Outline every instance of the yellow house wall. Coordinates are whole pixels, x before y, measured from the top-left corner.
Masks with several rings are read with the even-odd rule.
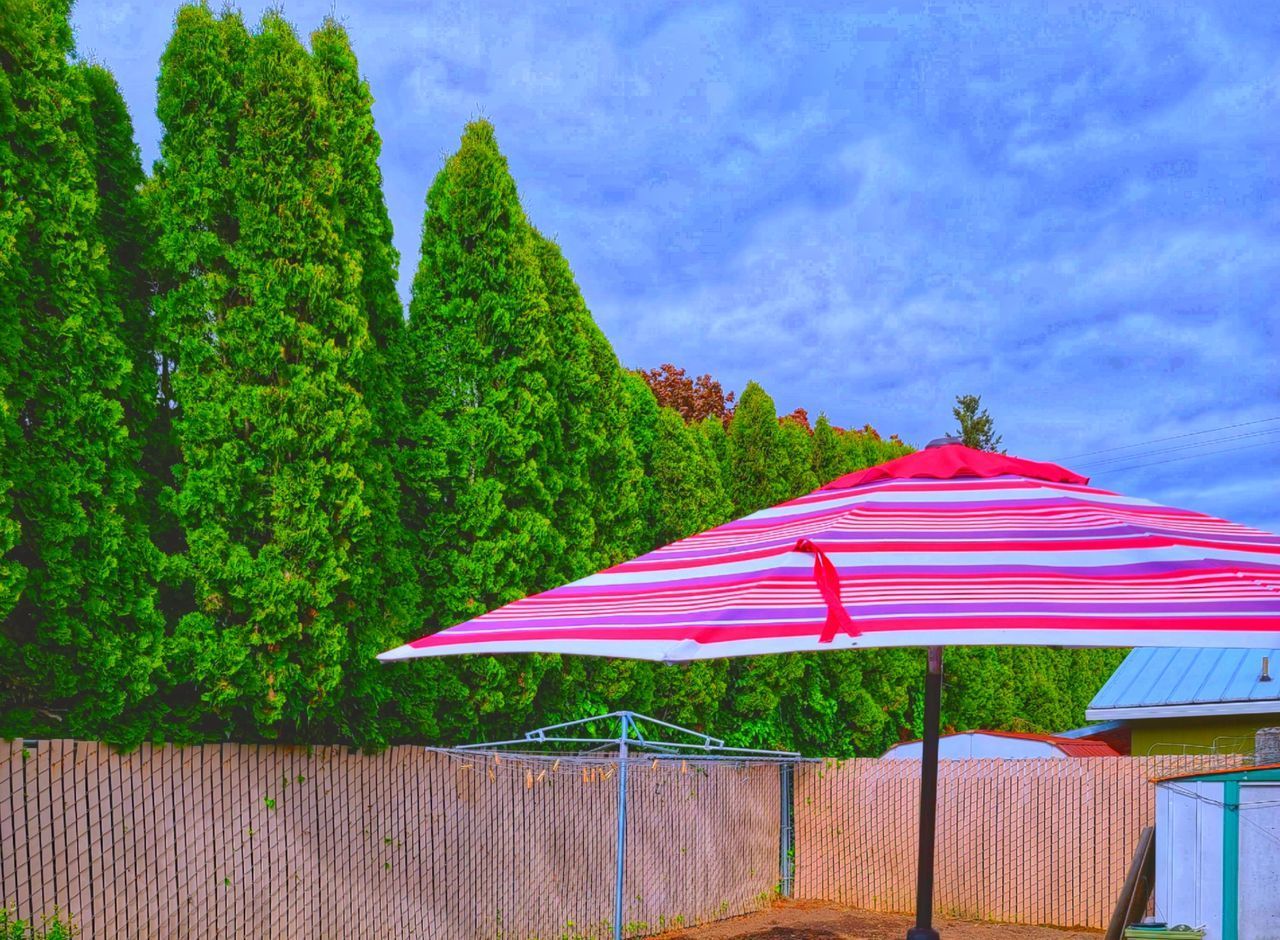
[[[1254,735],[1258,728],[1280,726],[1280,714],[1262,714],[1260,715],[1137,720],[1131,721],[1131,753],[1136,756],[1158,753],[1182,752],[1183,748],[1196,751],[1217,745],[1220,750],[1252,750]]]

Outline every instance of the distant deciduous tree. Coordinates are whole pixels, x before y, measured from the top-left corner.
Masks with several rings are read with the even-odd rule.
[[[782,417],[779,421],[786,422],[793,422],[800,426],[806,431],[813,431],[807,411],[804,407],[797,407],[790,413]]]
[[[655,369],[639,371],[654,393],[660,406],[672,408],[680,414],[687,423],[697,423],[708,417],[716,417],[724,422],[732,416],[735,395],[732,391],[725,393],[720,382],[706,374],[693,378],[687,377],[686,370],[668,362]]]

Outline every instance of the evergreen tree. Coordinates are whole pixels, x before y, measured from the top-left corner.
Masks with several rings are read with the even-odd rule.
[[[164,130],[159,159],[142,191],[142,206],[151,241],[145,263],[157,281],[153,328],[159,377],[156,423],[152,436],[152,472],[160,490],[152,513],[156,543],[165,554],[159,601],[168,621],[176,628],[163,694],[174,710],[174,735],[226,734],[230,716],[211,713],[195,681],[191,659],[200,653],[200,630],[181,630],[182,620],[206,604],[217,605],[216,591],[196,597],[196,577],[187,544],[189,513],[182,512],[179,496],[188,467],[180,450],[179,430],[183,421],[182,400],[200,401],[207,388],[220,385],[230,364],[222,360],[215,329],[229,310],[242,303],[230,254],[239,229],[228,175],[243,101],[243,74],[251,39],[239,14],[231,11],[216,19],[205,5],[189,4],[177,12],[173,34],[163,54],[158,78],[157,113]],[[187,621],[203,629],[203,620]],[[176,376],[180,363],[187,374]]]
[[[644,525],[630,553],[631,557],[650,550],[658,544],[654,536],[659,504],[652,473],[652,469],[658,435],[659,407],[656,397],[642,376],[634,372],[626,372],[623,377],[623,397],[627,424],[636,453],[644,472],[638,486],[638,505]]]
[[[697,427],[689,427],[677,412],[669,408],[661,408],[650,475],[656,491],[656,509],[653,532],[658,544],[666,544],[726,522],[732,517],[732,506],[724,491],[718,463],[710,443]]]
[[[147,238],[138,194],[144,180],[139,149],[134,140],[132,121],[113,75],[100,65],[86,65],[78,67],[92,97],[89,104],[95,142],[99,219],[99,227],[107,253],[108,289],[122,313],[122,336],[132,365],[121,391],[131,435],[145,447],[152,431],[157,393],[157,376],[150,316],[150,281],[141,259]]]
[[[957,432],[965,446],[985,451],[1004,453],[1000,448],[1002,438],[994,433],[994,423],[986,409],[981,408],[981,397],[974,395],[959,395],[951,412],[959,424]]]
[[[743,516],[772,505],[786,498],[788,485],[779,424],[773,400],[757,383],[749,382],[741,396],[728,430],[727,461],[731,494],[737,516]]]
[[[182,562],[194,594],[194,607],[178,621],[174,665],[207,710],[242,733],[302,737],[334,720],[353,624],[365,614],[357,608],[351,569],[358,567],[357,545],[370,536],[370,511],[362,496],[372,422],[359,390],[361,360],[371,347],[359,290],[360,266],[345,245],[339,194],[342,179],[332,109],[309,56],[286,21],[270,13],[252,38],[234,13],[215,19],[202,5],[183,8],[162,65],[160,112],[166,128],[153,202],[165,233],[160,254],[167,267],[165,295],[156,302],[164,353],[174,364],[175,434],[182,453],[175,504],[188,546]]]
[[[792,499],[818,488],[819,480],[813,468],[814,456],[814,442],[812,433],[796,418],[789,416],[781,420],[778,433],[782,469],[784,499]]]
[[[14,78],[21,94],[25,77],[15,75],[21,61],[32,56],[31,43],[39,40],[32,9],[19,14],[15,8],[0,19],[0,623],[4,623],[21,595],[27,567],[12,553],[23,533],[15,515],[13,487],[21,471],[14,456],[20,452],[23,436],[17,420],[22,403],[17,394],[23,351],[24,318],[23,269],[18,246],[25,243],[32,214],[20,186],[29,172],[20,138],[26,134],[19,121],[26,120],[14,98]],[[0,667],[16,668],[16,653],[6,631],[0,638]],[[6,709],[14,696],[12,680],[0,680],[0,701]]]
[[[425,597],[432,625],[446,626],[558,583],[566,545],[552,523],[563,485],[563,469],[549,462],[562,448],[560,421],[549,380],[549,313],[534,238],[491,125],[477,121],[466,127],[459,151],[449,158],[428,192],[419,267],[414,280],[409,322],[401,362],[408,417],[401,467],[408,497],[404,508],[423,572]],[[481,658],[454,669],[442,703],[442,723],[450,735],[476,737],[489,721],[523,722],[548,662],[545,657]]]
[[[705,419],[697,424],[697,428],[708,448],[708,452],[713,458],[720,475],[722,489],[729,503],[729,514],[731,518],[737,515],[733,505],[732,491],[733,487],[733,479],[730,472],[728,434],[725,423],[720,419],[713,416]]]
[[[129,310],[137,310],[136,265],[116,274],[112,262],[129,263],[131,249],[117,257],[129,234],[103,231],[131,195],[138,161],[116,112],[100,114],[101,142],[93,111],[102,77],[68,61],[74,50],[66,3],[14,2],[0,20],[0,59],[5,79],[0,89],[0,163],[5,195],[0,200],[0,236],[5,248],[0,268],[4,405],[0,473],[10,514],[0,525],[0,542],[7,550],[0,574],[0,610],[6,614],[0,639],[0,735],[54,733],[131,743],[149,730],[120,716],[148,696],[160,651],[162,628],[150,579],[154,559],[138,512],[139,450],[127,416],[138,383],[127,341]]]
[[[551,352],[549,377],[562,423],[558,442],[563,451],[556,462],[562,466],[564,483],[555,512],[556,529],[566,542],[564,580],[577,578],[626,559],[644,531],[640,493],[644,470],[628,428],[623,373],[611,345],[592,318],[565,258],[556,244],[535,232],[534,241],[548,303]]]
[[[381,143],[373,122],[371,91],[361,76],[346,30],[330,17],[311,37],[312,57],[333,118],[333,150],[342,173],[335,200],[342,220],[341,248],[345,262],[358,270],[357,300],[370,342],[356,364],[355,381],[370,415],[369,441],[359,465],[363,500],[370,514],[362,536],[353,546],[350,567],[352,614],[338,734],[372,746],[407,735],[434,734],[434,678],[445,666],[436,662],[417,669],[385,669],[376,660],[377,654],[402,642],[420,628],[421,595],[413,559],[401,520],[399,490],[393,459],[406,419],[396,358],[403,340],[404,316],[396,286],[398,262],[378,164]]]
[[[814,428],[812,443],[812,464],[814,475],[820,485],[824,485],[848,472],[847,452],[841,442],[841,435],[831,424],[825,414],[820,414]]]

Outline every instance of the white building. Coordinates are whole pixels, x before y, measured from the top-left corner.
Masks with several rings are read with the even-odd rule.
[[[1107,757],[1117,756],[1117,752],[1103,741],[1062,737],[1054,735],[981,730],[944,735],[939,740],[939,758],[943,760],[986,758],[1026,759],[1041,758]],[[890,759],[921,759],[921,741],[899,743],[888,749],[882,757]]]

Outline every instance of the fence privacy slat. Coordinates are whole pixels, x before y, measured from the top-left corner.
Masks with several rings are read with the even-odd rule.
[[[428,936],[444,939],[611,936],[618,781],[616,763],[605,758],[505,757],[404,747],[369,756],[334,747],[301,748],[226,744],[183,748],[145,746],[123,756],[98,743],[44,741],[0,744],[0,902],[35,922],[58,911],[71,916],[83,937],[337,937]],[[946,761],[940,767],[936,898],[939,911],[949,917],[1104,928],[1141,828],[1154,820],[1154,777],[1229,765],[1223,756]],[[778,883],[781,788],[777,765],[633,759],[629,765],[625,921],[629,937],[756,910],[771,901]],[[794,896],[887,912],[910,912],[914,899],[919,764],[911,760],[858,760],[802,764],[794,772]]]

